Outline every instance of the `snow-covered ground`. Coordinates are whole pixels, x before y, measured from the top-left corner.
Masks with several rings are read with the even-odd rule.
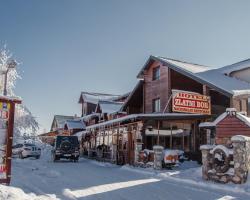
[[[216,199],[220,200],[241,199],[250,199],[250,180],[247,184],[241,185],[235,185],[231,184],[225,185],[206,182],[201,179],[201,168],[194,162],[187,162],[178,168],[173,170],[155,171],[151,169],[134,168],[130,166],[118,166],[106,163],[102,163],[86,159],[82,159],[77,163],[72,163],[67,161],[63,161],[55,163],[51,162],[49,154],[50,150],[46,148],[40,160],[30,159],[21,160],[17,158],[13,160],[13,173],[11,187],[3,186],[0,185],[0,199],[7,200],[51,200],[60,199],[64,200],[87,199],[91,200],[93,199],[124,200],[139,199],[150,200],[154,199],[182,200],[190,199],[195,200],[211,200]]]

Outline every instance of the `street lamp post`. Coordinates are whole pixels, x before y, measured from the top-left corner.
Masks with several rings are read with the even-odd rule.
[[[4,75],[4,86],[3,95],[6,96],[7,96],[7,79],[8,77],[7,76],[10,69],[14,69],[15,68],[17,64],[15,60],[9,60],[11,61],[7,63],[7,70],[3,73]]]

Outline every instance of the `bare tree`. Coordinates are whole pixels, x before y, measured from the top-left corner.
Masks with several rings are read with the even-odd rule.
[[[23,135],[24,133],[32,136],[35,135],[39,128],[39,124],[35,118],[26,106],[22,103],[21,105],[16,105],[15,120],[14,133],[14,137],[18,137]],[[0,94],[3,94],[4,86],[4,78],[3,74],[7,69],[7,65],[11,59],[12,61],[13,59],[13,55],[7,50],[6,45],[4,48],[0,50]],[[7,81],[7,94],[10,96],[15,96],[14,90],[15,88],[17,79],[21,79],[21,77],[18,73],[17,67],[9,71],[7,75],[8,76]],[[19,65],[18,61],[16,63]]]

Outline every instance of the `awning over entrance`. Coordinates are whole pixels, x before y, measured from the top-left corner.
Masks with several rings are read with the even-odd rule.
[[[202,119],[206,119],[210,117],[210,115],[193,114],[179,113],[152,113],[148,114],[135,114],[129,115],[116,119],[111,120],[97,124],[89,126],[86,127],[86,130],[89,130],[99,128],[101,127],[124,123],[126,122],[140,120],[183,120]]]

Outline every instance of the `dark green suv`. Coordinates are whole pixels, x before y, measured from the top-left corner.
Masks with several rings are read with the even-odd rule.
[[[79,159],[79,151],[80,147],[79,143],[78,138],[77,136],[57,136],[55,140],[54,149],[53,147],[52,154],[52,158],[54,162],[61,159],[61,158],[68,159],[72,161],[77,162]]]

